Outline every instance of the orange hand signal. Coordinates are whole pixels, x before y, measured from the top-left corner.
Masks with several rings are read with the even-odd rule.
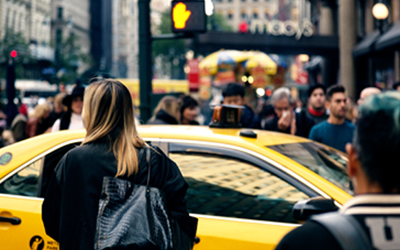
[[[186,10],[186,5],[183,3],[179,3],[174,7],[173,12],[173,19],[174,25],[176,29],[182,29],[186,27],[186,22],[189,18],[191,14],[191,11]]]

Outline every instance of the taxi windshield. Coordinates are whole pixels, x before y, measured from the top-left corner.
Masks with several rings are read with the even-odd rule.
[[[298,143],[269,146],[267,147],[274,150],[304,166],[345,191],[349,194],[354,195],[351,184],[350,179],[347,175],[346,171],[346,167],[348,160],[347,156],[345,154],[312,142],[308,143]]]

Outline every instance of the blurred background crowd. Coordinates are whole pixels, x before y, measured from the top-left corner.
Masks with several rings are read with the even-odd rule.
[[[358,100],[353,100],[345,95],[345,87],[338,85],[334,85],[328,88],[321,84],[312,85],[307,89],[305,98],[300,98],[299,94],[293,89],[282,87],[276,89],[256,98],[250,95],[252,89],[242,83],[229,83],[220,88],[220,92],[216,93],[210,102],[205,102],[195,94],[176,94],[172,95],[164,94],[153,110],[153,116],[147,121],[141,120],[139,111],[136,106],[136,125],[142,124],[199,125],[208,125],[212,122],[213,106],[221,104],[228,105],[236,105],[242,107],[240,122],[243,128],[250,128],[281,132],[310,138],[310,133],[313,127],[328,120],[330,116],[343,119],[348,123],[355,123],[358,115],[357,107],[368,95],[381,92],[378,88],[370,87],[363,90]],[[12,118],[7,112],[6,107],[0,113],[1,145],[8,145],[41,134],[68,129],[84,129],[81,117],[85,87],[78,81],[68,92],[64,89],[57,94],[46,98],[38,98],[34,105],[23,104],[19,98],[15,98],[18,111]],[[335,104],[332,95],[339,92],[345,96],[345,101],[341,104]]]

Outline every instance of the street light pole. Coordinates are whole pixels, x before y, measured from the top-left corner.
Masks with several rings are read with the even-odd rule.
[[[138,0],[139,38],[139,66],[140,96],[140,117],[143,122],[147,122],[147,121],[151,116],[151,103],[150,96],[152,92],[152,57],[150,21],[150,0]]]

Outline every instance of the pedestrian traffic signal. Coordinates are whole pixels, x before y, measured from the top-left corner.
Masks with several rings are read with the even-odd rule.
[[[173,1],[171,10],[172,22],[172,31],[176,33],[185,32],[206,32],[206,22],[205,5],[204,1],[197,1],[193,0],[191,1]]]
[[[15,58],[17,55],[17,51],[15,50],[13,50],[10,52],[10,56],[13,58]]]

